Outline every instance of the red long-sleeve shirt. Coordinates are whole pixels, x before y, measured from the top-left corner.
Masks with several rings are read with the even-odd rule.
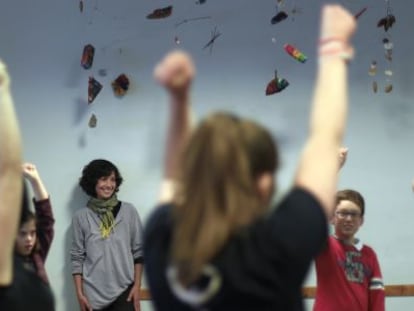
[[[385,311],[385,295],[381,272],[377,257],[373,249],[359,242],[354,245],[346,245],[334,237],[330,237],[327,246],[316,259],[317,287],[316,298],[313,311]]]

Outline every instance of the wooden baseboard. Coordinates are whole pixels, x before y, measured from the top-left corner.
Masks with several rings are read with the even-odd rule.
[[[386,297],[405,297],[414,296],[414,284],[402,284],[398,285],[386,285],[385,287],[385,291]],[[312,299],[315,297],[316,291],[316,287],[304,287],[303,290],[303,297],[306,299]],[[148,289],[141,289],[141,300],[151,300],[151,296],[150,293]]]

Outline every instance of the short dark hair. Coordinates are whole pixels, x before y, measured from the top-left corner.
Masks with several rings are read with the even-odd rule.
[[[116,181],[116,185],[115,192],[119,192],[119,188],[123,181],[123,179],[117,167],[111,162],[107,160],[103,159],[94,159],[84,167],[82,171],[82,175],[79,181],[79,185],[83,190],[87,194],[92,197],[96,197],[96,192],[95,188],[98,180],[102,177],[109,176],[114,171]]]
[[[336,197],[336,202],[338,205],[341,201],[346,200],[350,201],[354,203],[360,208],[361,212],[361,216],[364,216],[365,208],[365,201],[362,195],[358,191],[350,189],[343,189],[345,190],[338,191]]]

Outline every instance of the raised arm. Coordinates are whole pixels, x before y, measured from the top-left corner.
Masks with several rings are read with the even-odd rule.
[[[49,195],[41,179],[37,169],[35,165],[30,163],[25,163],[22,165],[22,169],[24,177],[29,181],[33,191],[36,202],[37,201],[48,199]]]
[[[49,196],[46,187],[45,187],[37,169],[35,165],[30,163],[24,163],[22,166],[23,175],[29,182],[34,194],[34,203],[37,222],[37,234],[40,245],[40,254],[44,261],[45,260],[49,252],[54,235],[54,225],[55,221]]]
[[[170,108],[169,123],[164,161],[164,166],[163,183],[161,187],[159,198],[160,203],[171,201],[174,193],[174,187],[177,176],[177,168],[179,156],[184,144],[190,133],[190,86],[194,76],[195,70],[190,57],[185,53],[181,51],[175,51],[166,55],[164,59],[156,66],[154,73],[155,79],[166,89],[169,94],[170,100]]]
[[[10,84],[9,77],[6,66],[0,60],[0,238],[0,285],[7,285],[11,283],[12,279],[12,258],[21,206],[22,192],[21,155],[21,139],[17,120],[13,104],[12,96],[10,90]]]
[[[296,185],[306,188],[319,199],[328,217],[332,214],[339,170],[338,163],[338,151],[341,147],[345,129],[348,103],[347,92],[347,61],[352,55],[352,49],[348,43],[356,28],[355,18],[351,14],[338,5],[325,5],[322,11],[319,50],[319,65],[310,120],[310,133],[301,157],[295,181]]]

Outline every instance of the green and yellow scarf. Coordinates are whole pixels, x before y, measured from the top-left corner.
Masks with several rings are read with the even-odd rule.
[[[101,222],[99,226],[100,231],[103,238],[108,238],[115,225],[115,220],[113,214],[113,208],[117,206],[119,202],[115,193],[111,198],[105,200],[94,198],[90,198],[87,204],[87,206],[97,214]]]

